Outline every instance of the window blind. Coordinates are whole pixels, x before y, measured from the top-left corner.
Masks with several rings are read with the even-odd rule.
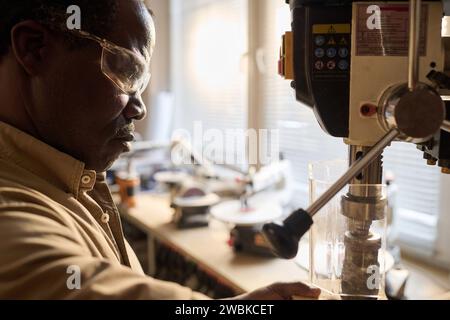
[[[196,131],[218,130],[225,136],[228,130],[246,129],[248,123],[246,54],[248,49],[247,14],[247,1],[235,0],[174,0],[172,4],[172,40],[173,46],[172,61],[173,65],[172,70],[173,88],[175,99],[175,128],[188,130],[193,136]],[[198,141],[192,141],[196,149],[202,147]],[[225,160],[223,154],[218,156],[218,161]],[[244,150],[233,150],[237,153],[244,153]],[[222,148],[217,144],[216,149]],[[233,149],[237,148],[236,142]]]

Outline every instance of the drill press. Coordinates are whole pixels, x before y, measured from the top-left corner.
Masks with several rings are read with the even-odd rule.
[[[383,172],[382,151],[393,141],[403,141],[417,144],[429,164],[438,164],[444,173],[448,173],[450,165],[450,137],[448,131],[449,100],[447,96],[450,82],[446,72],[450,60],[445,39],[442,34],[442,19],[444,12],[442,1],[388,1],[314,0],[287,0],[292,12],[292,30],[284,35],[279,65],[280,74],[290,80],[298,101],[312,108],[322,129],[332,136],[342,138],[349,147],[349,170],[328,190],[305,210],[300,209],[293,213],[281,224],[274,223],[265,225],[264,234],[276,254],[285,259],[294,258],[297,254],[299,240],[310,228],[313,223],[312,217],[319,211],[340,191],[348,185],[347,193],[341,199],[341,212],[346,217],[347,229],[344,242],[345,250],[341,282],[342,297],[378,297],[380,287],[367,286],[370,268],[378,266],[382,238],[371,230],[372,223],[385,218],[386,199],[381,187]]]

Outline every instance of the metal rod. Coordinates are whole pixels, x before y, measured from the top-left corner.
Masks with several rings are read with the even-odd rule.
[[[220,163],[205,156],[202,156],[195,151],[193,147],[189,144],[182,140],[174,141],[172,148],[179,145],[186,150],[193,161],[195,165],[196,164],[207,169],[215,165],[228,169],[236,173],[240,174],[248,177],[249,173],[235,166],[224,163]]]
[[[450,133],[450,121],[446,120],[445,120],[441,128],[441,129]]]
[[[358,175],[379,156],[388,145],[400,135],[399,131],[395,128],[390,131],[363,157],[354,163],[345,174],[318,199],[307,209],[308,214],[312,217],[318,212],[340,191],[354,178]]]
[[[409,42],[409,60],[408,64],[409,68],[408,73],[408,86],[410,91],[414,91],[417,86],[419,78],[419,65],[420,53],[419,49],[421,20],[421,0],[410,0],[410,19]]]

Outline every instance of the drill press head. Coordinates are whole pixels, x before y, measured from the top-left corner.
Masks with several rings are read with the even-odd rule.
[[[413,93],[407,92],[408,72],[409,1],[395,1],[305,0],[288,0],[292,13],[292,31],[285,33],[280,59],[280,74],[291,81],[296,93],[297,100],[313,109],[317,119],[324,131],[333,136],[344,138],[346,143],[352,146],[371,147],[395,124],[401,132],[400,140],[417,143],[429,164],[437,164],[443,168],[443,172],[448,172],[450,163],[450,133],[438,129],[444,119],[449,120],[449,104],[440,97],[449,96],[450,82],[446,75],[450,60],[448,38],[443,38],[442,17],[445,11],[441,1],[428,1],[423,3],[421,10],[420,34],[418,43],[420,58],[418,77],[420,89]]]

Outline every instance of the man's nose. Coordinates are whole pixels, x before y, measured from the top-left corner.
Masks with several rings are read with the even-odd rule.
[[[130,96],[130,99],[123,112],[124,115],[126,119],[131,120],[135,120],[139,121],[144,119],[146,117],[147,113],[147,109],[145,104],[143,101],[141,96]]]

